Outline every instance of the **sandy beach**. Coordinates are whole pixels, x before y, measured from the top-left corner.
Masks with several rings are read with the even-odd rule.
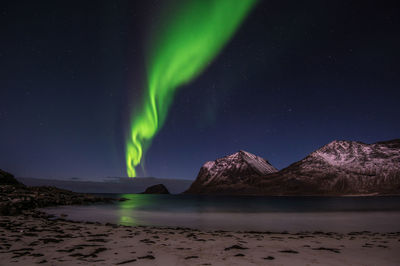
[[[292,233],[209,231],[202,231],[184,228],[131,227],[108,224],[75,222],[62,219],[49,218],[46,214],[36,211],[30,211],[20,216],[0,216],[0,265],[30,265],[34,264],[53,265],[400,265],[400,232],[392,233],[352,232],[347,234],[323,232],[306,232]]]

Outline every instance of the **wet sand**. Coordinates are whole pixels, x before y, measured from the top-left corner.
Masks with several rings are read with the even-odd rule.
[[[390,233],[356,232],[346,233],[310,232],[292,233],[210,231],[203,231],[181,228],[132,227],[109,224],[74,222],[61,219],[51,219],[46,215],[37,211],[31,211],[19,216],[0,216],[0,265],[30,265],[34,264],[53,265],[400,265],[400,232]]]

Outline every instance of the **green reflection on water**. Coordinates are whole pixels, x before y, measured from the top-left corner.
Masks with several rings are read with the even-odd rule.
[[[153,198],[148,195],[138,194],[122,194],[121,197],[127,199],[127,200],[118,203],[119,224],[125,225],[136,226],[140,224],[140,222],[137,218],[135,214],[135,210],[136,211],[147,205],[151,204],[154,200]]]

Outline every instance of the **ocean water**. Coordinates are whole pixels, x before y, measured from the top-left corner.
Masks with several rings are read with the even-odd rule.
[[[387,196],[383,197],[264,197],[242,196],[217,196],[171,195],[119,194],[102,194],[109,197],[123,197],[128,199],[127,201],[108,204],[98,204],[83,206],[66,206],[47,208],[43,209],[48,213],[58,216],[62,214],[68,215],[68,219],[80,221],[90,221],[107,222],[128,225],[135,225],[170,227],[185,227],[206,230],[266,231],[277,232],[286,231],[290,232],[309,231],[351,232],[356,231],[391,232],[400,232],[400,197]]]

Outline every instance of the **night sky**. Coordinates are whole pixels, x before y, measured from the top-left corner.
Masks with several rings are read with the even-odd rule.
[[[400,9],[397,1],[259,1],[233,38],[199,78],[179,89],[163,127],[154,139],[146,155],[146,172],[141,175],[165,178],[194,179],[203,163],[232,153],[242,149],[263,157],[279,169],[305,157],[309,153],[335,139],[354,140],[370,143],[400,137]],[[23,177],[100,179],[109,176],[126,176],[125,155],[125,136],[129,123],[129,116],[144,89],[146,71],[144,59],[149,32],[153,31],[162,11],[170,5],[168,1],[44,1],[1,1],[0,9],[0,168]]]

